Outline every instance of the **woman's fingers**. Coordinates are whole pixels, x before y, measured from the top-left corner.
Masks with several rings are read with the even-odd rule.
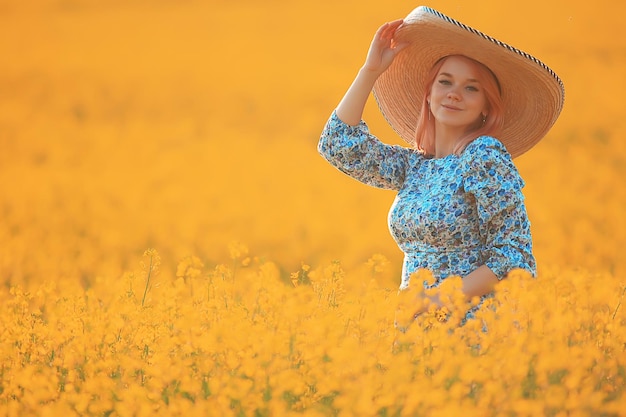
[[[383,24],[377,31],[376,36],[378,39],[383,40],[390,43],[394,36],[396,31],[403,22],[402,18],[394,21]]]
[[[394,38],[397,30],[403,23],[403,19],[399,19],[384,24],[380,26],[375,35],[369,50],[365,67],[370,70],[381,73],[390,65],[398,52],[407,45],[403,43],[396,43]]]
[[[384,26],[384,33],[387,38],[392,39],[395,34],[396,30],[400,27],[403,22],[403,19],[399,19],[391,22],[387,22]]]

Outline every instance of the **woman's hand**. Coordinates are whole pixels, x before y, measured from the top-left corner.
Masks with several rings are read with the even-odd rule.
[[[396,31],[404,21],[401,19],[392,22],[386,23],[379,28],[372,41],[367,56],[365,64],[362,67],[348,90],[340,102],[336,109],[336,113],[340,120],[349,125],[355,126],[358,125],[362,117],[366,102],[377,79],[391,64],[397,53],[405,47],[408,43],[397,43],[394,38]]]
[[[378,29],[371,43],[363,69],[378,75],[382,74],[391,64],[396,56],[409,43],[397,43],[395,37],[396,32],[403,22],[402,18],[394,21],[386,23]]]

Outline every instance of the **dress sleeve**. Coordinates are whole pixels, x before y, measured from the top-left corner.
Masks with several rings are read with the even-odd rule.
[[[503,279],[511,270],[519,268],[527,270],[535,277],[536,271],[536,262],[532,252],[532,241],[529,222],[522,192],[524,182],[516,168],[509,153],[501,142],[492,137],[483,136],[476,139],[469,144],[462,155],[466,165],[466,172],[463,183],[465,191],[474,197],[479,218],[481,239],[485,246],[485,263],[499,279]]]
[[[395,145],[384,144],[371,134],[366,123],[362,121],[356,126],[349,125],[340,120],[334,110],[323,131],[318,146],[319,153],[330,163],[344,173],[368,185],[385,189],[399,190],[403,185],[408,164],[410,149]]]

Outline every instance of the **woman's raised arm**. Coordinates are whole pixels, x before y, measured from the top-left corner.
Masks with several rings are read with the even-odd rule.
[[[361,121],[364,109],[368,98],[378,77],[390,66],[398,52],[403,49],[407,44],[397,44],[394,38],[396,31],[404,21],[400,19],[392,22],[384,23],[377,31],[371,43],[365,63],[359,71],[356,77],[336,109],[337,116],[345,123],[353,126],[357,125]]]

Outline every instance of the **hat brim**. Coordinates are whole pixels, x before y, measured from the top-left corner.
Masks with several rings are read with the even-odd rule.
[[[544,137],[556,121],[562,109],[564,101],[564,86],[559,77],[547,66],[536,58],[427,7],[421,6],[411,12],[404,20],[396,35],[397,42],[406,42],[410,44],[397,55],[392,64],[376,81],[373,92],[382,114],[395,131],[409,144],[414,145],[416,128],[427,75],[438,60],[448,55],[464,55],[486,65],[496,76],[500,84],[504,108],[504,123],[502,131],[498,138],[514,158],[527,151]]]

